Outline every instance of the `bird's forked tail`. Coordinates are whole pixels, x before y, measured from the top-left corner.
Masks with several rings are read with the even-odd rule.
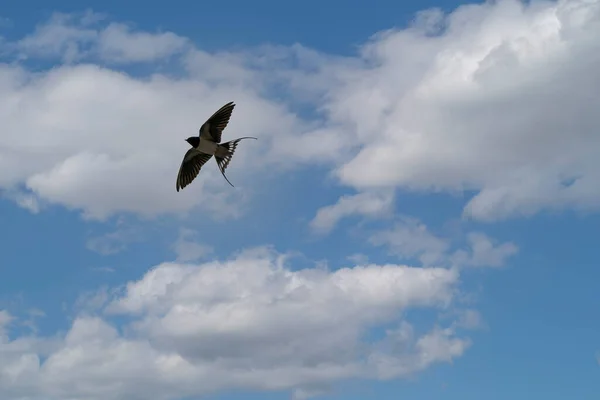
[[[234,186],[228,179],[225,174],[225,170],[229,164],[231,160],[239,142],[244,139],[258,139],[254,137],[243,137],[224,143],[222,143],[218,146],[227,150],[227,154],[223,157],[215,155],[215,159],[221,172],[223,176],[232,187]]]

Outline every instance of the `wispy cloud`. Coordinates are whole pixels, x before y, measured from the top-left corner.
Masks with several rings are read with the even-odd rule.
[[[467,232],[465,244],[458,245],[462,248],[456,249],[457,245],[449,238],[441,237],[430,231],[428,227],[417,219],[408,217],[399,217],[391,229],[381,230],[372,234],[369,239],[372,244],[389,248],[390,252],[403,259],[418,259],[422,265],[448,265],[460,267],[498,267],[504,265],[507,259],[518,253],[518,248],[513,242],[498,243],[482,232]]]
[[[313,229],[320,233],[329,233],[341,219],[356,215],[373,218],[382,217],[391,214],[393,207],[393,202],[394,198],[393,193],[366,193],[342,196],[335,204],[324,207],[318,210],[316,215],[310,224]]]
[[[128,244],[140,241],[142,240],[143,236],[142,232],[137,228],[129,226],[120,226],[115,231],[98,236],[89,238],[86,242],[86,247],[92,251],[104,255],[113,255],[125,250]]]
[[[173,245],[173,249],[177,257],[177,261],[182,262],[196,261],[209,255],[213,252],[213,248],[208,245],[200,243],[197,240],[198,232],[194,231],[194,230],[182,228],[180,231],[178,239]]]

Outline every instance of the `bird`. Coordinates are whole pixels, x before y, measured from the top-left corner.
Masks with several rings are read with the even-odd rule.
[[[200,128],[198,136],[189,137],[184,140],[192,146],[185,154],[178,173],[176,185],[177,192],[189,185],[197,176],[204,164],[210,160],[213,155],[222,174],[226,181],[233,187],[233,186],[225,174],[225,170],[230,162],[239,142],[244,139],[258,139],[254,137],[242,137],[225,143],[221,143],[221,138],[223,130],[227,127],[233,110],[235,106],[234,102],[229,102],[223,106],[204,122]]]

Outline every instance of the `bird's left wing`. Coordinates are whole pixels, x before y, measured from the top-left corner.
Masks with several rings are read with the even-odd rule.
[[[201,127],[199,131],[200,137],[217,143],[221,142],[222,131],[226,128],[230,119],[233,110],[235,106],[234,102],[229,102],[222,107],[211,116]]]
[[[184,188],[192,182],[196,178],[202,167],[207,161],[211,159],[212,155],[200,152],[193,147],[186,152],[178,173],[176,187],[178,191]]]

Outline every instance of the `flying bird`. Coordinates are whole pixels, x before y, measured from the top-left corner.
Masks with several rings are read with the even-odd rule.
[[[177,192],[190,184],[196,177],[205,163],[214,155],[218,166],[223,176],[232,187],[233,186],[226,176],[225,171],[230,162],[239,142],[244,139],[257,139],[254,137],[242,137],[225,143],[221,143],[222,132],[227,126],[235,105],[232,101],[222,107],[217,111],[200,127],[198,136],[189,137],[185,140],[193,147],[187,151],[181,164],[177,178],[177,182],[176,186]]]

